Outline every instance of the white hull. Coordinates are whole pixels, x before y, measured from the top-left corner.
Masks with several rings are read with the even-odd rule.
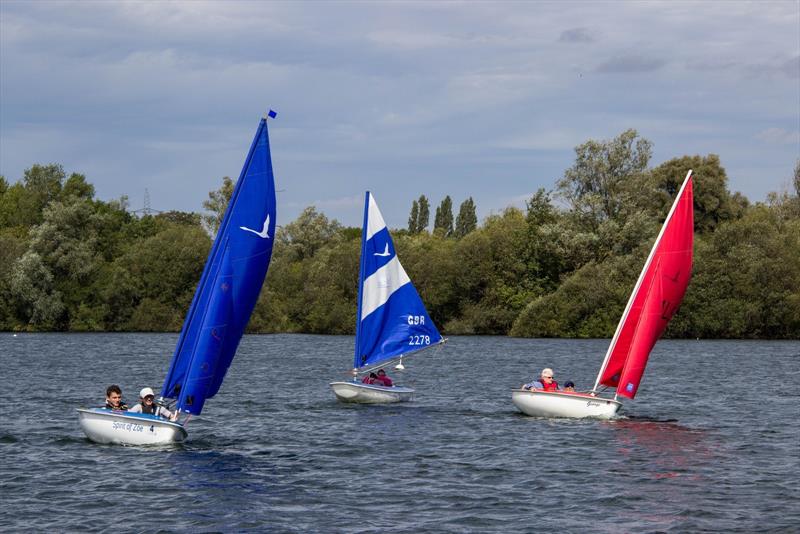
[[[388,387],[352,382],[334,382],[330,384],[338,400],[343,402],[373,404],[381,404],[402,402],[406,402],[412,400],[415,389],[400,386]]]
[[[82,429],[89,439],[95,442],[105,444],[142,445],[164,444],[184,441],[188,435],[186,430],[181,424],[169,421],[145,414],[125,412],[115,412],[101,408],[92,409],[78,409],[79,422]]]
[[[615,416],[621,406],[620,402],[616,400],[580,393],[534,391],[519,389],[513,389],[512,394],[512,400],[516,407],[526,415],[540,417],[581,418],[590,418],[609,419]]]

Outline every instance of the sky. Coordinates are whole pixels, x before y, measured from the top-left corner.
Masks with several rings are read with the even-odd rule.
[[[683,155],[719,154],[731,188],[758,202],[770,192],[787,190],[800,150],[800,1],[476,2],[208,2],[0,1],[0,174],[15,183],[32,164],[60,163],[67,173],[83,173],[103,201],[128,196],[131,210],[144,208],[146,190],[154,210],[200,211],[209,191],[219,188],[225,175],[237,178],[262,114],[273,108],[279,115],[269,126],[278,195],[278,224],[288,224],[309,204],[346,225],[361,226],[364,190],[372,190],[389,227],[406,227],[412,201],[425,193],[434,208],[448,194],[456,209],[470,195],[475,200],[480,220],[509,206],[521,207],[540,186],[551,190],[575,160],[575,147],[591,139],[608,141],[631,127],[653,143],[652,166]]]

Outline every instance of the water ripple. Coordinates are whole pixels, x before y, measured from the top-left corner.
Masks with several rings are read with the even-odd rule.
[[[502,338],[456,338],[439,353],[408,360],[407,381],[419,390],[414,404],[387,406],[349,406],[336,403],[326,383],[341,376],[352,355],[352,338],[317,336],[246,336],[221,392],[206,404],[206,414],[191,422],[189,442],[156,447],[103,446],[89,442],[79,430],[75,408],[100,403],[106,385],[118,382],[129,396],[145,385],[159,388],[175,341],[175,335],[0,335],[0,363],[7,379],[0,391],[0,531],[261,532],[528,532],[542,529],[582,532],[793,531],[800,522],[800,432],[796,423],[800,381],[799,342],[668,341],[657,344],[638,399],[625,404],[623,417],[610,422],[538,419],[520,415],[510,402],[510,391],[545,366],[555,367],[560,379],[591,386],[607,341],[526,340]],[[753,362],[760,362],[758,388],[753,387]]]

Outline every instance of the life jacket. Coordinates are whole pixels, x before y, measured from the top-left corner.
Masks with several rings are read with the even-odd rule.
[[[105,405],[105,408],[110,410],[117,411],[127,411],[128,407],[124,402],[120,402],[119,406],[114,406],[112,405],[107,401]]]
[[[149,406],[148,406],[143,402],[138,403],[141,405],[142,409],[141,413],[145,414],[156,415],[156,414],[158,410],[158,406],[154,403],[153,403]]]
[[[544,391],[558,391],[558,383],[554,380],[549,384],[545,383],[544,381],[540,379],[539,381],[542,385]]]

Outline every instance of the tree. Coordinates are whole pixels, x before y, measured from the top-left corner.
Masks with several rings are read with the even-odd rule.
[[[477,228],[477,223],[476,206],[471,196],[469,199],[465,200],[460,206],[458,215],[456,219],[455,230],[454,229],[455,236],[459,238],[463,237]]]
[[[235,185],[230,177],[225,176],[221,187],[217,190],[208,193],[208,200],[203,202],[203,207],[211,213],[202,216],[204,226],[212,236],[216,234],[224,217],[225,211],[230,201]]]
[[[95,192],[95,187],[87,182],[85,176],[81,174],[73,173],[66,181],[61,192],[61,198],[68,198],[72,197],[84,200],[89,200],[93,199]]]
[[[453,224],[452,201],[448,194],[437,208],[434,223],[434,233],[438,230],[446,237],[450,237],[453,233]]]
[[[309,205],[300,215],[297,220],[286,225],[278,230],[276,242],[281,244],[294,258],[300,260],[311,257],[327,243],[337,236],[341,228],[340,224],[337,220],[330,221],[323,213],[318,213],[315,207]]]
[[[631,204],[629,197],[632,194],[640,194],[643,173],[651,157],[652,145],[650,141],[639,137],[637,131],[630,128],[611,141],[599,141],[591,140],[575,148],[576,162],[557,183],[557,192],[569,205],[574,215],[583,226],[595,231],[603,221],[624,218],[626,212],[625,208]]]
[[[685,156],[667,161],[650,171],[649,180],[653,188],[652,200],[643,202],[654,217],[661,221],[665,218],[689,169],[693,170],[694,192],[694,207],[695,229],[700,233],[712,232],[722,222],[741,218],[748,204],[747,199],[740,195],[731,195],[727,187],[727,175],[717,155],[711,154],[704,157],[698,156]]]
[[[430,207],[429,202],[425,195],[421,195],[418,200],[419,208],[419,214],[417,222],[417,233],[426,232],[429,225],[430,211]]]
[[[408,221],[408,230],[410,234],[414,234],[419,233],[418,225],[419,221],[419,205],[417,200],[413,200],[410,215]]]

